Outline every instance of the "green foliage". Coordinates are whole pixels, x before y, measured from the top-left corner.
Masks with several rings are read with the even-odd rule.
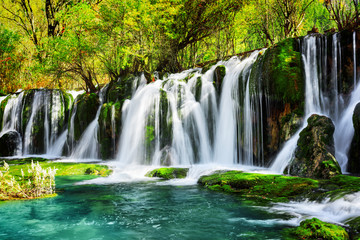
[[[128,73],[161,71],[175,72],[185,68],[197,66],[202,62],[218,59],[222,59],[240,52],[273,45],[288,37],[304,35],[310,30],[324,31],[336,25],[329,19],[335,16],[329,9],[328,1],[302,0],[243,0],[139,0],[131,1],[115,0],[31,1],[20,0],[18,1],[4,0],[0,7],[0,78],[0,90],[13,91],[20,87],[27,89],[35,87],[69,88],[80,87],[89,92],[97,91],[95,85],[117,80]],[[335,3],[347,3],[340,5],[341,15],[354,17],[357,7],[348,4],[348,0],[339,0]]]
[[[312,218],[301,222],[299,227],[292,229],[286,230],[284,236],[285,234],[285,239],[313,239],[334,240],[344,240],[349,239],[349,235],[344,228],[336,225],[324,222],[316,218]]]
[[[155,169],[147,173],[145,176],[150,177],[156,177],[161,178],[167,180],[177,178],[186,178],[189,168],[159,168],[159,169]]]
[[[22,65],[23,60],[21,54],[18,53],[17,48],[20,43],[20,35],[15,32],[8,29],[3,26],[0,21],[0,89],[5,92],[11,92],[16,90],[19,86],[17,78]]]

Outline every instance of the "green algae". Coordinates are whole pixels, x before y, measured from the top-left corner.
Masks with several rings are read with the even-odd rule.
[[[156,177],[161,178],[167,180],[177,178],[183,179],[181,178],[186,178],[189,168],[159,168],[159,169],[155,169],[149,172],[144,176],[149,177]]]

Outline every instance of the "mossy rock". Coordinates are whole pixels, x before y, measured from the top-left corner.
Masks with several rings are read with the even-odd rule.
[[[149,172],[144,176],[149,177],[156,177],[161,178],[166,180],[178,178],[182,179],[186,177],[189,170],[188,168],[158,168],[160,169],[155,169]]]
[[[318,181],[310,179],[277,175],[268,175],[253,173],[246,173],[239,171],[220,171],[213,174],[201,177],[198,181],[199,184],[213,190],[236,193],[246,198],[252,198],[263,201],[286,202],[310,191],[318,187]]]
[[[349,151],[348,168],[347,170],[352,173],[360,173],[360,150],[359,152],[360,146],[360,103],[358,103],[355,108],[354,111],[352,120],[353,120],[354,131],[354,135],[352,140],[350,149]]]
[[[266,51],[262,60],[263,61],[262,68],[262,81],[264,85],[264,93],[266,94],[275,100],[282,101],[285,103],[290,103],[293,105],[302,105],[305,96],[305,81],[303,73],[303,64],[302,62],[299,43],[297,39],[287,39],[278,43],[274,46]]]
[[[225,77],[226,73],[226,67],[224,65],[220,65],[216,67],[214,71],[214,75],[213,84],[218,94],[219,96],[221,92],[221,89],[222,83]]]
[[[132,94],[133,82],[138,79],[137,78],[136,76],[129,74],[129,75],[121,77],[118,81],[114,81],[110,82],[106,100],[108,102],[121,102],[121,106],[125,100],[131,98]]]
[[[341,170],[339,165],[335,158],[335,151],[333,134],[335,130],[333,122],[327,117],[314,114],[308,118],[308,126],[300,132],[300,135],[295,152],[295,157],[291,162],[285,172],[295,176],[316,178],[321,179],[327,179],[335,176],[341,174]]]
[[[121,106],[120,102],[113,103],[113,102],[103,103],[98,120],[99,124],[99,133],[100,153],[102,160],[113,159],[115,156],[115,154],[118,147],[118,141],[120,137],[121,129],[121,121],[122,115]]]
[[[78,141],[85,130],[88,126],[95,118],[100,102],[98,95],[94,93],[89,94],[85,93],[81,95],[80,95],[76,98],[72,108],[73,112],[76,106],[76,111],[74,119],[74,141]],[[70,125],[69,128],[70,130]]]
[[[360,217],[355,217],[357,218],[353,218],[346,221],[345,224],[347,224],[350,228],[350,234],[352,239],[360,239]]]
[[[173,126],[169,102],[166,90],[160,89],[160,117],[159,115],[160,123],[159,127],[160,129],[160,149],[162,149],[172,143],[173,131]]]
[[[349,239],[349,235],[343,227],[328,223],[322,221],[316,218],[311,218],[313,219],[308,219],[301,222],[299,227],[292,229],[288,229],[284,231],[284,239],[311,239],[334,240],[344,240]]]
[[[202,86],[202,81],[201,77],[199,77],[196,79],[195,92],[195,100],[199,102],[201,100]]]

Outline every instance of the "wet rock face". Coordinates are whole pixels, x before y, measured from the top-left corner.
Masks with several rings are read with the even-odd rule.
[[[351,145],[349,153],[348,164],[348,168],[347,170],[352,173],[360,173],[360,103],[358,103],[355,108],[354,110],[353,119],[353,124],[355,131],[353,139],[351,143]]]
[[[294,176],[317,178],[322,179],[327,179],[342,173],[341,172],[340,167],[335,158],[335,151],[333,134],[335,130],[333,122],[327,117],[314,114],[308,119],[308,126],[301,131],[297,146],[295,153],[295,157],[285,171]]]
[[[222,83],[226,74],[226,70],[225,66],[221,65],[219,66],[217,66],[214,73],[214,78],[213,83],[216,90],[219,95],[220,95]]]
[[[9,131],[1,136],[0,139],[0,156],[15,156],[21,144],[21,138],[20,134],[16,131]]]

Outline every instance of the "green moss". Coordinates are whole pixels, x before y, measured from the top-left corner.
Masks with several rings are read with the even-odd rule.
[[[278,100],[296,105],[301,105],[304,100],[305,86],[304,81],[302,61],[301,58],[301,54],[298,49],[299,47],[297,39],[287,39],[279,43],[265,52],[264,58],[262,58],[263,64],[263,75],[265,87],[265,92],[274,97]]]
[[[212,190],[222,190],[222,191],[238,193],[247,198],[255,198],[261,200],[280,202],[287,201],[318,187],[318,181],[310,179],[276,175],[267,175],[252,173],[246,173],[239,171],[228,171],[226,172],[217,172],[211,175],[203,176],[199,179],[198,183]]]
[[[170,179],[179,178],[186,178],[189,168],[159,168],[159,169],[155,169],[147,173],[145,176],[150,177],[156,177],[168,180]]]
[[[118,102],[114,103],[112,102],[103,104],[101,109],[98,121],[100,130],[99,133],[100,150],[101,158],[104,160],[108,159],[112,159],[115,155],[118,140],[120,136],[121,128],[121,121],[122,113],[121,109],[122,105]],[[114,126],[112,123],[112,114],[114,114]],[[112,112],[114,109],[114,113]]]
[[[119,102],[122,104],[126,99],[130,99],[132,95],[132,93],[133,81],[136,80],[136,76],[130,74],[130,75],[125,76],[121,77],[117,82],[113,81],[110,83],[107,95],[107,101],[110,102]]]
[[[360,178],[358,177],[346,175],[338,175],[328,180],[324,180],[320,181],[320,189],[323,189],[322,190],[318,195],[314,194],[317,198],[318,199],[330,198],[333,200],[343,197],[344,195],[360,191]]]
[[[356,240],[360,239],[360,217],[358,217],[350,219],[345,222],[350,228],[350,234],[352,235],[352,239],[358,239]]]
[[[145,137],[145,142],[146,146],[149,146],[155,138],[154,131],[154,127],[152,126],[146,126]]]
[[[302,222],[299,227],[292,229],[285,230],[284,235],[286,239],[311,239],[334,240],[344,240],[349,239],[349,235],[343,227],[321,221],[316,218],[308,219]]]

